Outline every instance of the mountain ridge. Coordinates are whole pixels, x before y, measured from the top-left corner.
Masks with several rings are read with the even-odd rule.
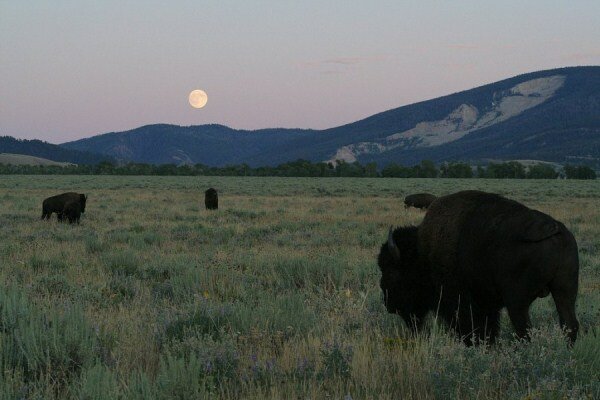
[[[313,161],[333,161],[338,158],[347,161],[412,164],[426,158],[437,162],[459,160],[472,162],[492,158],[534,158],[549,161],[584,160],[600,165],[600,66],[560,68],[523,74],[474,88],[388,110],[351,123],[322,130],[279,128],[251,130],[235,129],[216,124],[183,127],[166,124],[148,125],[123,132],[113,132],[62,144],[67,149],[96,152],[127,161],[155,163],[201,163],[212,166],[246,163],[253,166],[274,165],[301,158]]]

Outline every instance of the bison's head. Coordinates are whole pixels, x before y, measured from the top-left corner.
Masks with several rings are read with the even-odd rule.
[[[380,282],[380,286],[383,292],[384,301],[387,311],[401,315],[408,325],[413,325],[416,321],[418,325],[431,308],[431,300],[432,287],[429,273],[422,266],[419,255],[418,246],[418,227],[411,226],[398,228],[394,230],[390,227],[387,242],[382,245],[378,258],[378,264],[382,274]]]
[[[83,194],[81,194],[79,195],[80,201],[79,200],[80,205],[80,209],[83,214],[85,212],[85,208],[87,199],[87,196]]]

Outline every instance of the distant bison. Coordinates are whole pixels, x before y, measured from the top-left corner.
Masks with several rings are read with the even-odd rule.
[[[81,213],[85,212],[85,209],[87,197],[83,194],[80,194],[72,192],[68,192],[59,195],[53,196],[48,198],[43,201],[43,211],[41,219],[50,219],[52,213],[56,213],[60,222],[62,219],[62,213],[64,208],[67,203],[72,201],[80,203],[80,211]]]
[[[80,220],[81,210],[81,206],[79,201],[68,201],[63,208],[61,220],[67,219],[70,224],[76,223],[79,224]]]
[[[205,205],[206,209],[210,210],[214,210],[218,209],[218,196],[217,191],[213,188],[209,188],[209,189],[205,191]]]
[[[475,191],[463,191],[436,199],[419,227],[390,228],[387,242],[382,245],[378,260],[382,274],[380,284],[388,312],[398,314],[415,329],[420,329],[427,313],[434,310],[468,345],[486,339],[493,343],[498,334],[500,311],[505,306],[518,337],[526,338],[530,327],[529,306],[537,298],[552,294],[558,313],[561,326],[568,329],[568,336],[571,342],[576,340],[579,324],[574,310],[578,287],[578,249],[574,237],[564,225],[545,214],[498,195]]]
[[[430,205],[437,197],[431,194],[425,193],[421,193],[417,194],[413,194],[406,196],[404,202],[405,208],[412,207],[423,209],[427,209]]]

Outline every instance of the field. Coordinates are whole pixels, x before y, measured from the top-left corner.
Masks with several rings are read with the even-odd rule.
[[[1,176],[0,183],[1,224],[0,229],[0,398],[48,399],[59,398],[104,399],[270,398],[331,399],[553,399],[600,398],[600,181],[564,181],[408,179],[51,176]],[[431,317],[427,334],[412,338],[399,317],[387,314],[382,303],[376,257],[390,225],[418,224],[424,213],[401,206],[404,195],[420,191],[444,194],[469,188],[498,192],[554,216],[568,226],[578,240],[581,264],[578,315],[583,330],[573,349],[568,348],[560,330],[551,297],[537,300],[531,308],[534,329],[530,344],[516,341],[507,318],[504,314],[499,345],[466,348]],[[42,199],[71,189],[90,196],[80,226],[40,221]],[[212,186],[219,190],[219,211],[204,211],[203,190]]]

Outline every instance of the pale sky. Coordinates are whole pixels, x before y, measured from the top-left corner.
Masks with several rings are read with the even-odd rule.
[[[153,123],[192,125],[215,123],[241,129],[284,127],[324,129],[355,121],[379,112],[503,79],[522,73],[567,66],[600,64],[600,1],[503,0],[407,1],[322,0],[284,1],[221,0],[209,1],[74,1],[0,0],[0,134],[58,143],[107,132],[127,130]],[[208,104],[202,110],[189,107],[188,96],[193,89],[203,89],[208,95]]]

